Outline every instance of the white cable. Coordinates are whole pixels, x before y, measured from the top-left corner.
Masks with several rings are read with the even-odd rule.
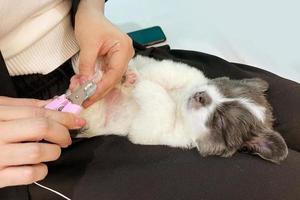
[[[55,191],[55,190],[40,184],[36,182],[33,183],[40,187],[50,191],[58,195],[67,200],[71,200],[71,199],[61,193],[57,191]]]

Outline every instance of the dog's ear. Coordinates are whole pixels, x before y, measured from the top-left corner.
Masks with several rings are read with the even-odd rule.
[[[265,129],[267,130],[262,130],[258,133],[254,134],[251,139],[244,143],[243,147],[250,151],[252,153],[257,154],[264,159],[277,163],[278,163],[286,158],[288,153],[288,149],[286,144],[284,140],[281,135],[277,132],[269,129]]]
[[[242,79],[241,82],[251,87],[253,87],[257,89],[262,92],[264,92],[268,90],[269,86],[269,84],[265,81],[259,78],[251,78],[249,79]]]

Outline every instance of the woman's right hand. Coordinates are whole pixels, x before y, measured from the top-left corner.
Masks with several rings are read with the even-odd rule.
[[[29,184],[44,179],[48,171],[47,167],[44,162],[52,161],[58,159],[61,153],[61,149],[68,146],[72,143],[68,129],[77,129],[82,127],[85,125],[85,121],[78,116],[70,113],[66,113],[44,109],[43,107],[46,103],[46,101],[42,101],[30,99],[19,99],[3,97],[0,97],[0,187]]]

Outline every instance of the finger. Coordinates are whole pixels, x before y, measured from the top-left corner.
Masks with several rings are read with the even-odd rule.
[[[113,89],[116,84],[120,82],[122,75],[121,77],[117,74],[120,73],[115,71],[117,70],[113,70],[111,69],[104,74],[102,78],[98,84],[97,89],[95,93],[96,94],[92,96],[85,101],[84,100],[83,107],[85,107],[85,108],[91,105],[95,102],[99,100],[103,97],[112,89]]]
[[[0,188],[2,187],[20,185],[25,185],[30,184],[34,182],[39,181],[45,178],[48,172],[48,167],[44,164],[40,163],[40,164],[28,166],[18,166],[5,168],[1,170],[0,171]]]
[[[104,56],[109,53],[112,49],[116,50],[120,48],[120,41],[116,40],[108,40],[106,41],[105,41],[101,47],[101,48],[98,54],[100,56]]]
[[[1,139],[2,143],[15,143],[27,141],[38,141],[45,140],[50,142],[56,144],[60,145],[62,147],[66,147],[71,144],[71,140],[69,132],[67,128],[60,124],[50,119],[42,118],[29,118],[25,119],[21,119],[4,122],[0,122],[1,131],[0,129]]]
[[[17,106],[35,106],[40,107],[44,105],[46,105],[47,101],[34,99],[18,98],[12,98],[8,97],[0,96],[0,105],[4,105]]]
[[[121,76],[127,71],[128,65],[129,62],[133,55],[132,51],[133,51],[132,49],[124,44],[120,43],[116,44],[107,55],[106,61],[107,59],[108,61],[107,67],[110,69],[116,69],[120,70],[120,74]]]
[[[48,118],[57,122],[65,126],[69,129],[77,129],[83,127],[85,124],[85,120],[76,115],[69,113],[56,111],[43,108],[36,107],[18,106],[0,106],[0,120],[6,121],[11,120],[19,119],[32,118]]]
[[[76,74],[78,75],[74,75],[70,80],[69,90],[73,91],[77,89],[80,85],[85,83],[89,78],[89,77],[82,75]]]
[[[72,92],[78,85],[79,87],[80,75],[76,74],[78,75],[71,76],[73,77],[70,79],[70,83],[69,88]]]
[[[127,55],[127,52],[123,52],[123,50],[119,50],[120,46],[121,45],[115,45],[108,54],[106,59],[109,60],[108,66],[106,68],[102,78],[98,85],[97,89],[94,95],[92,96],[83,103],[83,107],[87,107],[91,105],[98,100],[99,100],[108,93],[111,89],[115,87],[116,84],[120,82],[124,73],[126,72],[128,63],[131,58],[131,57]]]
[[[33,164],[37,164],[43,162],[53,161],[58,159],[61,153],[61,148],[57,145],[53,144],[41,143],[20,143],[16,144],[9,144],[1,145],[0,152],[0,166],[24,165]]]
[[[79,74],[81,75],[88,76],[88,77],[94,74],[95,72],[95,65],[98,53],[98,51],[100,47],[98,47],[94,46],[96,47],[82,48],[79,55]]]

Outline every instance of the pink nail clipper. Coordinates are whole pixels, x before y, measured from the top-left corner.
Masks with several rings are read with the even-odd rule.
[[[71,92],[67,92],[67,93],[57,97],[55,99],[45,106],[45,108],[64,112],[68,112],[76,114],[79,114],[82,110],[83,109],[81,106],[84,101],[95,93],[97,86],[92,80],[87,81],[78,87],[75,91]]]

